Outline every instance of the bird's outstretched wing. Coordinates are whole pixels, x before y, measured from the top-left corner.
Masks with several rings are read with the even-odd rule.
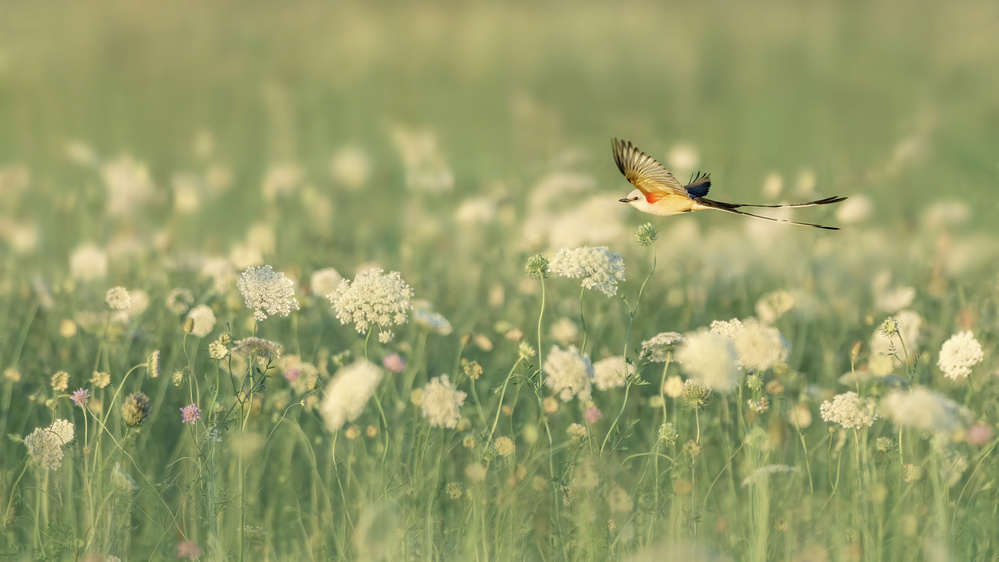
[[[619,169],[626,178],[645,195],[649,203],[653,203],[669,195],[679,195],[690,198],[692,196],[679,181],[657,161],[642,152],[629,141],[612,139],[612,148],[615,161]]]

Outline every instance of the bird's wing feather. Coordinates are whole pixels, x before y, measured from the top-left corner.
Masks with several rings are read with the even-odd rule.
[[[652,203],[668,195],[681,195],[685,197],[691,196],[681,183],[657,161],[642,152],[629,141],[613,139],[612,144],[614,159],[619,169],[626,178],[645,195],[647,200]]]

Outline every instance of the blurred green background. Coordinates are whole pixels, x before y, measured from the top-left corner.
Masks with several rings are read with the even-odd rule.
[[[258,177],[271,161],[294,159],[323,177],[331,152],[344,143],[360,143],[373,152],[377,182],[389,187],[401,168],[387,141],[393,125],[433,128],[455,174],[458,194],[475,193],[487,177],[528,182],[568,147],[587,157],[585,167],[609,193],[627,192],[609,158],[609,138],[621,135],[659,158],[674,142],[685,141],[700,150],[701,166],[714,172],[718,199],[750,199],[771,170],[792,175],[805,166],[814,170],[822,193],[871,193],[884,220],[911,219],[927,199],[964,198],[983,222],[995,211],[999,168],[999,6],[994,2],[618,2],[158,2],[1,2],[0,11],[0,163],[22,163],[56,181],[73,182],[62,150],[67,139],[81,139],[108,156],[127,150],[149,164],[155,178],[190,159],[192,138],[201,129],[214,133],[219,153],[233,165],[237,183]],[[915,139],[918,161],[890,174],[882,173],[905,141]]]

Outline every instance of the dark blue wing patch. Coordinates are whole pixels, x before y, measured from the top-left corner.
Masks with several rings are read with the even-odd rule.
[[[708,194],[711,184],[710,173],[698,173],[693,176],[691,181],[685,186],[685,188],[691,198],[700,198],[705,196]]]

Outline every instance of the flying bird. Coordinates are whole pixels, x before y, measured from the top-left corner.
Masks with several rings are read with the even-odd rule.
[[[833,204],[843,201],[847,198],[836,196],[803,203],[770,205],[726,203],[705,198],[711,186],[710,174],[697,172],[688,184],[683,185],[657,161],[642,152],[629,141],[613,139],[612,144],[614,159],[619,169],[629,182],[637,188],[626,197],[618,200],[630,205],[643,212],[663,216],[667,216],[701,210],[717,210],[771,221],[830,230],[840,230],[835,227],[763,216],[738,210],[745,207],[759,208],[806,207]]]

